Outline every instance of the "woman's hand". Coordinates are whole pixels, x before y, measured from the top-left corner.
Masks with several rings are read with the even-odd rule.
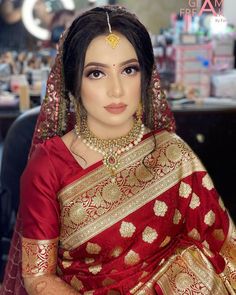
[[[66,283],[57,276],[55,275],[40,275],[42,276],[32,277],[26,277],[24,278],[24,282],[25,288],[29,295],[59,295],[79,295],[80,293],[78,292],[68,284]]]

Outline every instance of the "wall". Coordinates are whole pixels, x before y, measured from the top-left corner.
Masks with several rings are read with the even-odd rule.
[[[150,32],[155,33],[159,33],[160,28],[164,28],[170,26],[170,14],[173,12],[179,12],[180,8],[188,7],[188,0],[164,0],[166,1],[160,0],[117,0],[117,3],[122,5],[126,7],[130,10],[137,14],[139,18],[145,25]],[[76,5],[78,9],[86,7],[87,0],[75,0]],[[97,2],[102,2],[101,0],[97,0]]]
[[[145,25],[150,32],[155,33],[159,33],[160,28],[165,28],[170,26],[170,14],[174,12],[179,12],[181,7],[182,8],[188,7],[188,0],[143,0],[139,1],[135,0],[119,0],[118,3],[123,5],[133,11],[140,19]],[[231,0],[234,1],[236,0]]]
[[[228,22],[229,23],[234,24],[236,27],[236,18],[235,14],[236,8],[236,1],[234,0],[224,0],[224,13],[223,13],[226,18]]]

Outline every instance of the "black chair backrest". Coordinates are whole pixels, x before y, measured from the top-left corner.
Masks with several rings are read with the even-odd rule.
[[[1,270],[2,269],[7,255],[14,226],[16,213],[19,205],[19,191],[20,177],[26,165],[34,131],[40,108],[40,106],[27,111],[18,117],[13,123],[8,131],[7,135],[4,142],[0,180],[0,254],[1,252],[0,261],[0,280],[2,275]]]

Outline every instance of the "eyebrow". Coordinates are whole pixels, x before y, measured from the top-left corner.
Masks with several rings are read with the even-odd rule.
[[[84,68],[84,69],[90,66],[94,66],[108,68],[109,66],[105,64],[96,62],[91,62],[87,64]],[[123,66],[130,63],[134,62],[138,62],[139,61],[135,58],[133,58],[128,60],[127,60],[121,63],[120,62],[120,66]]]

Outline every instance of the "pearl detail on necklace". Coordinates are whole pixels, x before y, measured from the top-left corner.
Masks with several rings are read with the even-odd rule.
[[[130,132],[126,135],[118,138],[112,139],[102,139],[98,138],[93,134],[91,132],[88,127],[86,118],[82,118],[81,131],[78,130],[78,126],[75,124],[75,132],[78,138],[80,138],[85,145],[90,149],[99,153],[103,155],[103,161],[104,165],[108,168],[112,175],[111,178],[111,182],[114,183],[115,179],[116,170],[120,167],[120,160],[119,162],[120,155],[126,151],[128,151],[138,144],[142,140],[145,130],[145,126],[139,121],[135,121],[133,126]]]

